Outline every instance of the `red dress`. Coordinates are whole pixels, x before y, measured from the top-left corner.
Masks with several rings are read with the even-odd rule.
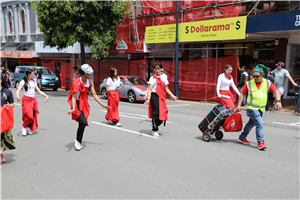
[[[78,122],[77,118],[80,116],[82,110],[86,119],[87,125],[88,127],[88,117],[90,113],[90,107],[88,103],[88,98],[87,94],[89,90],[89,87],[85,87],[85,84],[82,82],[80,77],[73,81],[70,91],[69,90],[68,102],[72,110],[72,97],[73,93],[78,92],[80,92],[79,99],[79,104],[80,108],[78,110],[77,103],[75,103],[75,111],[76,112],[72,113],[72,119]],[[89,81],[88,79],[87,81]]]
[[[118,109],[118,107],[120,99],[119,95],[119,91],[110,91],[112,92],[107,92],[108,106],[112,107],[109,109],[107,109],[107,113],[105,117],[112,122],[116,121],[120,121]]]
[[[32,124],[30,127],[30,128],[32,131],[37,130],[38,126],[37,119],[37,114],[39,114],[39,111],[37,106],[38,102],[37,102],[36,98],[28,97],[24,95],[22,98],[22,118],[23,122],[22,126],[25,128],[27,128],[32,122]],[[33,116],[33,110],[35,110],[35,116]]]
[[[156,78],[157,87],[156,88],[156,93],[159,97],[159,120],[163,121],[167,121],[168,117],[168,110],[166,104],[166,98],[164,88],[164,82],[160,79],[162,78],[155,76],[157,75],[153,75],[154,78]],[[148,112],[148,117],[152,119],[152,107],[150,102]]]

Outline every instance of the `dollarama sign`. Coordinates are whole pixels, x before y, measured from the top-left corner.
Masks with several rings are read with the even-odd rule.
[[[223,40],[228,40],[245,39],[246,35],[246,27],[247,19],[246,15],[241,17],[237,17],[220,19],[213,20],[199,21],[194,22],[180,23],[178,27],[179,42],[206,41]],[[176,24],[170,24],[172,25],[167,25],[146,27],[146,43],[160,43],[175,42],[176,32],[173,30],[176,30]]]

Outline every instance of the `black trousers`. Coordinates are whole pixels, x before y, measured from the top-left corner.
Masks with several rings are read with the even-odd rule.
[[[33,120],[35,116],[35,110],[33,110]],[[28,128],[30,128],[33,123],[32,121],[32,123],[28,125]]]
[[[151,97],[150,101],[152,108],[152,131],[156,131],[160,130],[157,128],[164,122],[160,120],[159,119],[159,96],[155,93],[151,93]]]
[[[79,124],[78,123],[77,135],[76,139],[80,144],[82,141],[82,140],[85,128],[87,124],[86,118],[85,117],[83,112],[82,110],[80,115],[77,119]],[[79,100],[77,100],[77,105],[79,110]]]

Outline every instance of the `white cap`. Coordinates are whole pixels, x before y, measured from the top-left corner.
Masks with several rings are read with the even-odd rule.
[[[87,64],[83,64],[81,67],[81,70],[88,74],[93,74],[94,71],[93,70],[91,66]]]

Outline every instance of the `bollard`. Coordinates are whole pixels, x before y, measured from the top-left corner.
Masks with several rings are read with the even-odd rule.
[[[69,82],[69,78],[66,78],[65,82],[66,84],[66,90],[69,90],[68,86]]]
[[[298,86],[295,86],[295,113],[300,113],[300,85],[296,85]]]

